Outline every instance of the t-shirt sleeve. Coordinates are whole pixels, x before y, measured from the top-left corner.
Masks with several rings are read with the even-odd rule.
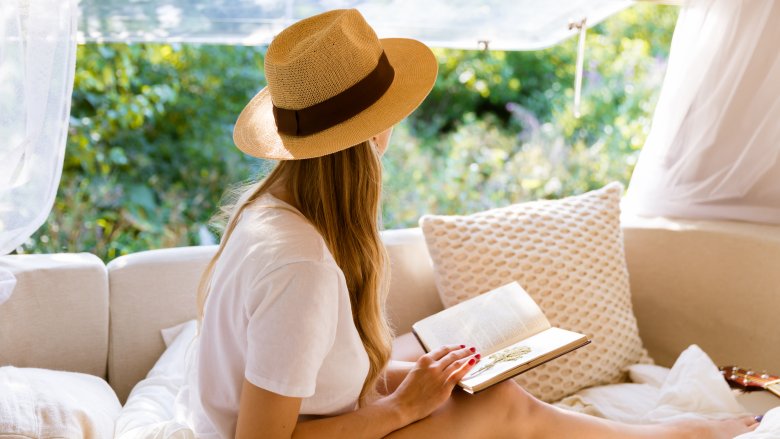
[[[251,384],[281,395],[302,398],[311,396],[315,393],[316,378],[324,360],[334,343],[338,321],[339,297],[339,272],[331,265],[320,262],[296,262],[281,267],[253,282],[245,306],[248,317],[245,377]]]

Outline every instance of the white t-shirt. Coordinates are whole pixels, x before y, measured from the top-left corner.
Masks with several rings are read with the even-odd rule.
[[[245,210],[215,267],[201,330],[196,388],[199,392],[200,407],[193,407],[193,427],[199,437],[234,437],[243,378],[259,387],[281,395],[302,398],[300,415],[334,415],[354,410],[369,367],[369,360],[353,321],[350,301],[344,276],[317,230],[292,206],[268,194],[261,197]]]

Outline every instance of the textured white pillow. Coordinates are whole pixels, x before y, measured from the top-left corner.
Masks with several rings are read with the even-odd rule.
[[[80,373],[31,368],[18,368],[11,366],[0,367],[0,438],[113,438],[114,421],[122,407],[112,388],[102,379],[94,376]]]
[[[582,195],[556,200],[546,200],[513,205],[464,216],[423,216],[420,223],[434,266],[436,284],[444,306],[448,307],[512,281],[520,283],[541,307],[553,325],[587,334],[592,337],[592,344],[519,376],[516,380],[531,393],[545,401],[555,401],[588,386],[620,382],[624,377],[624,369],[631,364],[651,361],[642,345],[632,307],[619,218],[622,187],[619,183],[611,183],[603,188]]]

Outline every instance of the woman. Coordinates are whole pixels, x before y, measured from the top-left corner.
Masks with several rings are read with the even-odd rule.
[[[576,437],[580,438],[679,437],[732,437],[751,428],[752,420],[635,427],[565,412],[536,400],[513,382],[505,382],[472,397],[452,388],[479,361],[479,353],[466,345],[444,346],[411,362],[389,362],[392,335],[382,311],[387,276],[386,258],[378,230],[381,183],[380,157],[387,147],[393,126],[416,108],[433,86],[438,65],[429,49],[415,40],[378,38],[356,10],[338,10],[302,20],[280,33],[269,46],[264,67],[269,86],[253,98],[238,118],[233,138],[239,148],[252,156],[280,160],[268,177],[245,192],[233,211],[218,251],[204,274],[199,301],[202,319],[198,376],[200,409],[196,412],[196,429],[201,437],[442,437]]]

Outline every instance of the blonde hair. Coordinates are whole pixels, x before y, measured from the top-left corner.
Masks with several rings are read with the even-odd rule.
[[[382,171],[379,154],[369,140],[342,151],[311,159],[280,161],[265,179],[248,187],[232,208],[218,249],[203,273],[198,290],[198,313],[202,320],[214,268],[245,208],[276,184],[281,183],[300,211],[318,230],[345,277],[352,307],[353,320],[369,358],[369,370],[360,395],[361,404],[374,395],[376,382],[390,355],[392,333],[383,312],[389,274],[386,252],[379,235],[379,220]]]

